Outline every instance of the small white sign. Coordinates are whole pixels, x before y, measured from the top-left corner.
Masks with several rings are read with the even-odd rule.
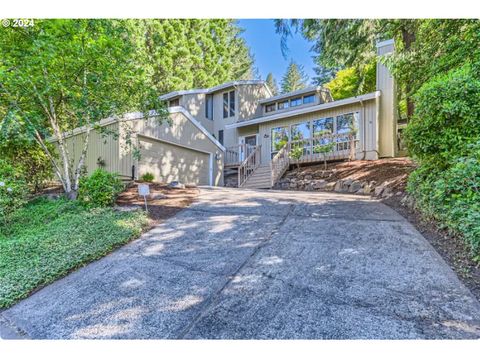
[[[138,192],[140,196],[148,196],[150,194],[149,185],[145,184],[139,184],[138,187]]]

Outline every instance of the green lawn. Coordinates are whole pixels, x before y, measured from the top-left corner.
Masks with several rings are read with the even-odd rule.
[[[30,203],[24,208],[16,212],[8,225],[0,226],[0,308],[9,307],[17,301],[28,296],[31,291],[43,285],[50,283],[66,274],[70,271],[105,255],[115,248],[139,236],[143,229],[147,224],[146,215],[142,212],[117,212],[109,208],[87,210],[74,202],[69,202],[65,200],[49,200],[42,198]]]

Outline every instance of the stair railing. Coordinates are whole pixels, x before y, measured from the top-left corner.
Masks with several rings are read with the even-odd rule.
[[[245,159],[240,165],[238,169],[238,187],[242,187],[247,180],[255,171],[260,165],[261,155],[261,145],[251,147],[249,153]]]
[[[270,164],[271,166],[271,186],[273,187],[277,181],[278,181],[288,168],[290,164],[289,149],[290,151],[290,144],[288,141],[278,152],[273,158]]]

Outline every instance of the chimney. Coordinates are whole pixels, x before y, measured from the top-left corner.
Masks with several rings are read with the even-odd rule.
[[[377,125],[378,123],[378,147],[379,157],[394,157],[397,153],[397,109],[396,86],[395,82],[390,72],[385,65],[377,61],[376,76],[376,90],[380,90],[381,94],[379,100]],[[382,56],[394,52],[394,40],[390,39],[377,43],[377,55]]]

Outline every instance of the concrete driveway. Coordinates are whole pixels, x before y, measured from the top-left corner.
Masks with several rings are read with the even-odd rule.
[[[287,339],[296,338],[319,339],[480,338],[480,305],[426,240],[403,218],[390,208],[374,200],[357,196],[321,193],[219,189],[202,189],[199,201],[132,243],[54,283],[0,314],[1,322],[20,329],[30,338],[160,338]]]

